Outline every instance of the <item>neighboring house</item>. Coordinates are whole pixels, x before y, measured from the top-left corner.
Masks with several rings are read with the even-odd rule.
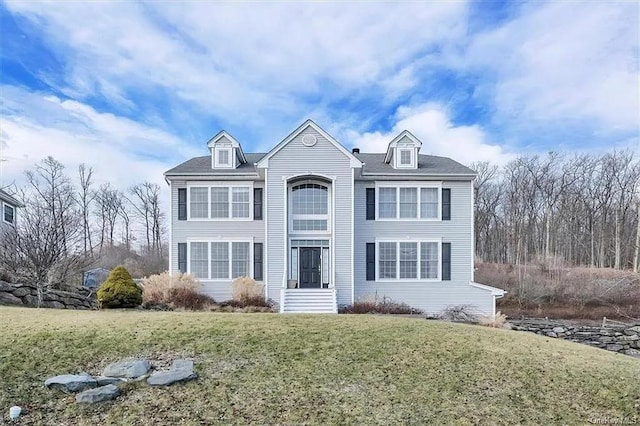
[[[0,213],[2,216],[2,220],[0,220],[0,229],[10,229],[16,226],[18,215],[17,211],[19,207],[22,207],[22,203],[5,191],[0,188]]]
[[[266,154],[244,153],[240,143],[227,132],[221,131],[207,143],[211,154],[189,160],[164,173],[171,191],[170,232],[170,272],[188,272],[201,280],[203,292],[219,300],[231,298],[233,280],[240,276],[251,276],[265,285],[265,295],[279,304],[281,312],[336,312],[338,306],[349,305],[359,300],[388,298],[431,313],[437,313],[452,305],[469,305],[479,312],[488,315],[495,315],[495,299],[505,295],[502,290],[473,282],[474,239],[473,222],[473,183],[475,172],[448,158],[419,154],[422,143],[406,130],[390,142],[386,153],[372,154],[349,151],[309,119]]]

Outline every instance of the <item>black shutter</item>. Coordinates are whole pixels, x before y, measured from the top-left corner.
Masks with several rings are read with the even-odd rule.
[[[187,189],[185,188],[178,188],[178,220],[187,220]]]
[[[375,220],[375,188],[366,188],[366,220]]]
[[[375,243],[366,243],[366,281],[375,281]]]
[[[182,273],[186,273],[187,271],[187,244],[185,243],[178,243],[178,270]]]
[[[254,188],[254,200],[253,198],[254,206],[254,220],[263,220],[263,188]]]
[[[263,243],[254,243],[254,279],[257,281],[263,281]]]
[[[442,191],[442,220],[451,220],[451,190],[448,188],[443,188]]]
[[[447,280],[447,281],[451,280],[451,243],[442,243],[442,280]]]

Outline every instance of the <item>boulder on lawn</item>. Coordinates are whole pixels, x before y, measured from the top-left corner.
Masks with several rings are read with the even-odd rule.
[[[184,368],[180,369],[174,369],[167,371],[163,371],[152,374],[147,380],[147,383],[151,386],[168,386],[177,383],[186,382],[197,378],[197,375],[193,369]]]
[[[111,377],[97,376],[99,377],[95,377],[98,387],[103,386],[111,384],[116,385],[126,382],[126,379],[122,378],[115,377]]]
[[[82,373],[78,375],[70,375],[72,374],[61,375],[49,378],[45,382],[45,386],[50,389],[58,389],[66,393],[72,393],[94,388],[97,386],[96,380],[91,376],[85,373]]]
[[[124,361],[110,364],[103,370],[103,376],[107,377],[126,378],[137,378],[148,373],[151,367],[149,361],[145,359],[140,360]]]
[[[76,395],[76,403],[86,403],[90,404],[100,402],[113,400],[120,395],[120,391],[118,387],[112,384],[108,384],[100,387],[84,391]]]
[[[194,367],[194,365],[193,360],[187,359],[177,359],[172,362],[171,370],[178,370],[187,369],[193,371]]]

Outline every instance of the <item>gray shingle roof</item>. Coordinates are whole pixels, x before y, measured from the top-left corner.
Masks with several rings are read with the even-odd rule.
[[[365,164],[362,169],[362,175],[414,175],[418,176],[441,175],[475,175],[474,171],[459,163],[449,158],[429,155],[419,155],[418,164],[418,169],[394,169],[391,165],[384,163],[385,153],[356,153],[355,156]],[[195,157],[165,172],[165,175],[228,175],[248,173],[258,173],[254,165],[266,154],[262,153],[245,153],[247,163],[241,164],[237,169],[224,169],[216,170],[211,168],[211,155]]]
[[[244,153],[248,163],[244,163],[235,169],[220,169],[218,170],[212,169],[211,159],[211,155],[193,158],[165,172],[165,175],[178,175],[185,174],[189,175],[194,174],[214,174],[227,175],[237,173],[246,173],[257,172],[254,163],[256,163],[266,154],[262,153]]]
[[[4,190],[0,189],[0,200],[4,201],[7,203],[17,207],[23,207],[23,204]]]
[[[384,162],[385,153],[358,153],[353,154],[364,163],[362,170],[363,175],[369,174],[410,175],[438,175],[442,174],[465,175],[475,175],[475,172],[467,167],[449,158],[445,157],[419,154],[418,159],[418,169],[394,169],[391,165]]]

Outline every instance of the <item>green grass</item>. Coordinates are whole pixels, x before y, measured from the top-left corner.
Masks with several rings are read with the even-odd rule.
[[[6,417],[10,405],[22,405],[26,412],[20,424],[209,424],[213,423],[304,424],[585,424],[591,419],[632,418],[640,413],[640,360],[576,344],[526,333],[397,317],[200,313],[129,311],[78,311],[22,309],[0,307],[0,408]],[[87,371],[96,375],[108,363],[130,356],[147,356],[164,366],[176,356],[195,356],[199,380],[166,388],[150,388],[142,384],[129,386],[125,395],[112,402],[88,407],[75,405],[74,398],[44,388],[43,382],[50,375]]]

